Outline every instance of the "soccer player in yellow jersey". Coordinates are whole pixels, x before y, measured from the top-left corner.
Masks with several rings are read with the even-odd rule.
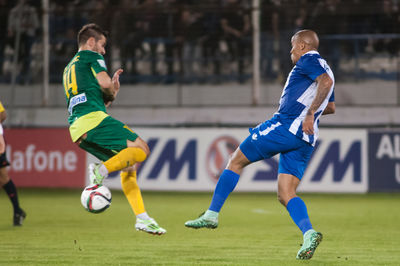
[[[136,216],[136,223],[135,228],[152,234],[162,235],[167,231],[160,227],[155,220],[148,215],[144,207],[143,200],[137,182],[135,164],[144,161],[150,153],[147,143],[126,125],[108,115],[105,108],[114,100],[120,88],[119,75],[124,71],[120,68],[115,72],[112,78],[108,75],[106,65],[103,57],[108,33],[95,24],[87,24],[78,32],[78,44],[79,50],[66,67],[63,74],[63,83],[68,107],[71,139],[82,148],[104,162],[89,165],[90,181],[94,184],[101,184],[103,179],[107,177],[108,173],[121,170],[121,183],[123,191]]]
[[[10,165],[8,161],[6,156],[6,152],[5,141],[3,135],[4,134],[2,124],[6,118],[6,112],[1,102],[0,103],[0,184],[6,192],[13,206],[14,213],[13,216],[13,222],[14,226],[21,226],[27,214],[20,208],[19,203],[16,187],[13,182],[10,178],[6,167]]]

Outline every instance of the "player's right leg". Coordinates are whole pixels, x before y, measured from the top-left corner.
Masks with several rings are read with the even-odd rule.
[[[124,193],[133,211],[136,216],[136,222],[135,226],[136,230],[146,232],[151,234],[160,235],[165,234],[166,230],[158,225],[156,221],[148,215],[145,209],[140,189],[137,183],[136,169],[134,165],[121,171],[121,185]]]
[[[230,159],[226,168],[221,175],[216,186],[212,200],[209,209],[199,217],[196,219],[187,221],[185,224],[186,227],[197,229],[202,228],[209,228],[213,229],[218,227],[218,216],[221,209],[225,201],[229,195],[234,189],[239,180],[240,174],[244,167],[250,163],[251,163],[243,153],[240,148],[237,148]]]
[[[13,208],[13,225],[16,226],[21,226],[26,216],[26,214],[21,208],[19,204],[18,196],[16,187],[11,179],[9,178],[6,167],[1,167],[0,170],[0,186],[4,189],[8,196],[12,204]],[[0,164],[5,161],[0,158]],[[0,156],[4,155],[4,159],[5,159],[5,155],[4,153]]]
[[[241,143],[232,156],[226,168],[221,175],[215,189],[211,204],[208,210],[197,219],[185,222],[185,226],[197,229],[198,228],[216,228],[218,225],[218,216],[223,204],[238,182],[240,174],[244,167],[251,163],[270,157],[277,153],[284,142],[280,141],[280,135],[275,133],[275,129],[281,126],[279,122],[269,120],[250,130],[250,135]]]

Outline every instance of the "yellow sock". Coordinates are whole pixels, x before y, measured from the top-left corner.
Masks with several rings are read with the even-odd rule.
[[[123,191],[132,209],[136,216],[137,215],[146,212],[141,194],[140,188],[139,187],[137,183],[136,172],[137,171],[133,171],[125,172],[121,171],[121,183]]]
[[[141,162],[145,160],[147,156],[145,152],[140,148],[136,147],[129,147],[119,152],[119,153],[112,157],[110,159],[103,163],[106,168],[107,168],[108,172],[112,172],[124,169],[125,168],[133,165],[138,162]]]

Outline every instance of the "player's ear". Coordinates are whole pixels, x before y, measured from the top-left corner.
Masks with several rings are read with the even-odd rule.
[[[94,37],[90,37],[87,41],[87,44],[90,46],[94,46],[96,42],[95,38]]]
[[[306,43],[305,42],[301,42],[300,45],[301,50],[304,50],[306,47]]]

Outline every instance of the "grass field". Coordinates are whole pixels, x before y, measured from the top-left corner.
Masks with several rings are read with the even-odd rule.
[[[275,194],[259,193],[232,193],[220,216],[220,227],[214,230],[205,229],[197,230],[185,228],[183,224],[186,220],[197,217],[200,212],[208,207],[211,197],[211,193],[167,193],[145,192],[144,197],[148,212],[169,232],[163,236],[155,236],[134,230],[134,217],[121,191],[113,191],[112,207],[102,214],[91,214],[85,211],[80,204],[80,190],[54,190],[20,189],[19,193],[22,204],[28,215],[24,225],[18,229],[11,225],[11,207],[5,194],[0,193],[0,265],[176,265],[400,265],[400,194],[337,195],[331,194],[305,194],[301,195],[308,205],[310,216],[315,228],[324,233],[324,239],[311,261],[296,261],[295,257],[301,242],[301,233],[293,223],[286,211],[277,201]]]

